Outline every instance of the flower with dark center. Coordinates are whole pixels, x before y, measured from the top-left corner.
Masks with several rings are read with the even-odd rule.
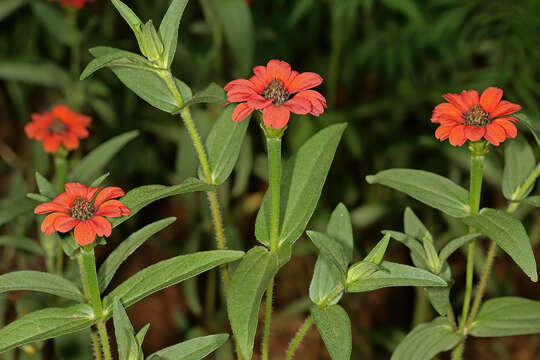
[[[42,113],[35,113],[31,115],[32,121],[25,126],[25,131],[28,137],[41,141],[43,145],[44,150],[49,153],[56,153],[62,144],[68,150],[73,150],[79,147],[79,139],[87,138],[89,134],[87,128],[91,122],[91,118],[73,111],[64,105],[57,105],[50,111],[46,111]]]
[[[318,74],[310,72],[299,73],[292,70],[289,64],[283,61],[275,60],[270,60],[266,66],[257,66],[252,69],[255,75],[248,79],[237,79],[228,83],[225,88],[229,102],[239,102],[232,115],[232,120],[238,122],[243,120],[255,110],[262,110],[264,124],[275,129],[280,129],[286,126],[290,117],[290,112],[301,114],[311,114],[317,116],[323,113],[327,106],[325,98],[318,92],[310,89],[321,84],[323,80]]]
[[[82,246],[90,244],[94,242],[96,235],[107,237],[111,234],[112,228],[111,223],[104,217],[119,217],[131,214],[129,208],[119,201],[114,199],[123,196],[124,192],[121,188],[115,187],[87,187],[78,183],[66,183],[64,192],[55,197],[51,202],[40,204],[35,208],[34,213],[39,214],[51,213],[42,221],[41,229],[46,235],[50,235],[56,231],[61,232],[67,232],[74,229],[74,236],[77,243]]]
[[[521,110],[521,106],[501,99],[503,94],[503,90],[493,87],[489,87],[479,96],[478,92],[474,90],[463,91],[459,94],[446,94],[442,97],[449,102],[437,105],[434,110],[431,121],[440,125],[435,132],[435,136],[442,141],[448,139],[451,145],[460,146],[468,140],[475,142],[483,138],[497,146],[507,138],[514,138],[517,134],[517,129],[514,123],[519,122],[517,118],[509,115]]]

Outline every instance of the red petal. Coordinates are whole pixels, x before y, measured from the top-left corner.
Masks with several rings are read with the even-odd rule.
[[[53,202],[65,207],[68,209],[70,208],[74,199],[74,196],[65,192],[63,192],[55,197],[52,201]]]
[[[479,95],[477,91],[473,90],[464,90],[460,95],[465,105],[469,108],[479,103]]]
[[[436,129],[435,133],[435,137],[438,139],[442,141],[447,139],[449,137],[451,130],[456,126],[454,125],[451,125],[447,126],[440,126]]]
[[[97,187],[88,187],[87,191],[87,195],[86,198],[88,201],[92,201],[92,200],[95,196],[99,190],[100,191],[103,187],[104,186],[99,186]]]
[[[484,127],[469,126],[465,126],[465,137],[471,141],[477,141],[481,139],[485,134],[486,132],[486,128]]]
[[[504,141],[506,137],[506,133],[504,129],[500,126],[492,122],[491,124],[487,125],[486,130],[485,139],[487,140],[492,144],[496,146],[499,145],[500,142]]]
[[[79,146],[79,141],[75,134],[71,133],[64,134],[62,142],[66,148],[66,149],[71,150],[77,149]]]
[[[498,103],[498,104],[490,114],[491,117],[493,118],[497,117],[511,114],[521,110],[521,106],[520,105],[511,103],[505,100],[503,100]]]
[[[74,236],[76,241],[79,245],[84,246],[93,243],[95,239],[96,234],[95,232],[92,228],[88,221],[84,222],[81,221],[80,223],[76,225],[74,233]]]
[[[232,116],[232,120],[236,122],[239,122],[243,120],[248,116],[255,110],[246,103],[242,103],[237,105],[233,112]]]
[[[309,89],[316,86],[320,85],[323,81],[322,77],[316,73],[310,72],[299,73],[292,81],[285,85],[290,93],[294,93]]]
[[[273,100],[273,99],[266,100],[265,98],[260,95],[256,94],[258,95],[253,95],[249,98],[248,98],[247,102],[249,106],[250,107],[254,109],[262,109],[272,104]]]
[[[459,146],[463,145],[466,140],[465,133],[464,131],[465,127],[464,125],[456,125],[450,132],[449,137],[449,141],[451,145],[455,146]]]
[[[46,136],[43,141],[43,146],[44,150],[48,153],[56,153],[60,145],[60,141],[57,137],[51,136]]]
[[[256,76],[254,75],[248,80],[253,84],[255,91],[258,93],[262,93],[260,92],[264,91],[265,82],[260,79]]]
[[[55,229],[60,232],[67,232],[69,231],[78,224],[81,220],[76,219],[66,215],[67,216],[57,218],[55,222],[54,223]]]
[[[266,126],[271,126],[276,129],[280,129],[284,127],[288,122],[290,115],[290,111],[282,106],[267,106],[263,111],[263,121]]]
[[[275,78],[279,79],[283,82],[287,81],[289,77],[291,72],[291,68],[289,64],[283,61],[272,59],[267,64],[267,73],[266,77],[267,81],[269,81]]]
[[[237,79],[231,81],[225,85],[224,90],[228,91],[232,90],[236,88],[247,88],[257,92],[257,88],[254,83],[249,80],[243,79]]]
[[[103,217],[101,216],[95,216],[91,219],[87,221],[98,236],[103,236],[107,237],[111,235],[112,229],[111,223]]]
[[[245,101],[250,97],[257,94],[256,92],[251,89],[247,88],[237,88],[239,89],[234,89],[228,92],[227,93],[227,98],[229,102],[240,102]]]
[[[503,91],[501,89],[494,87],[490,87],[485,90],[480,97],[480,104],[485,112],[491,113],[496,108],[498,104],[503,95]]]
[[[102,203],[106,202],[105,201],[123,196],[125,193],[121,188],[117,187],[105,187],[96,197],[94,203],[95,208],[98,209]]]
[[[257,66],[253,68],[253,72],[261,82],[266,83],[267,79],[267,70],[265,66]]]
[[[455,94],[449,93],[443,95],[443,98],[456,107],[461,113],[465,113],[469,111],[470,108],[467,106],[460,94]]]
[[[74,197],[80,197],[87,198],[88,188],[84,185],[77,183],[70,182],[65,184],[65,191]]]
[[[305,99],[309,101],[312,107],[310,113],[314,115],[314,116],[318,116],[323,113],[325,108],[327,108],[326,100],[323,95],[316,91],[312,90],[305,90],[298,93],[294,98],[300,97]]]
[[[305,98],[297,95],[283,104],[281,105],[292,112],[296,113],[297,114],[306,114],[311,112],[312,108],[311,102]]]
[[[506,116],[496,119],[499,120],[506,120],[511,121],[516,123],[519,122],[519,119],[515,117],[511,116]]]
[[[515,138],[517,135],[517,129],[515,125],[510,121],[498,119],[493,121],[493,123],[498,125],[504,129],[507,137],[511,138]]]
[[[53,212],[59,212],[68,213],[69,208],[58,203],[53,201],[51,202],[43,203],[39,205],[34,209],[34,213],[37,214],[43,214]]]
[[[121,202],[117,200],[108,200],[101,205],[98,209],[95,214],[96,216],[117,217],[129,215],[130,211],[128,207]]]
[[[56,231],[54,227],[54,224],[57,218],[67,216],[65,213],[57,212],[47,215],[41,225],[41,231],[47,235],[50,235]]]

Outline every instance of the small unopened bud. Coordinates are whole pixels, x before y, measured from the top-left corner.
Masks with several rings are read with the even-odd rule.
[[[432,237],[427,232],[423,238],[423,245],[427,259],[430,270],[435,273],[440,273],[441,263],[436,250],[434,246]]]
[[[144,51],[145,56],[151,61],[161,63],[163,50],[163,44],[151,20],[149,20],[143,27],[142,40]]]
[[[350,284],[362,279],[366,279],[379,269],[378,265],[370,261],[360,261],[349,268],[347,276],[347,284]]]

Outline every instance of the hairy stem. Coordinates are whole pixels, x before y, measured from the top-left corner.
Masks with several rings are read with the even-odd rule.
[[[300,343],[305,335],[312,325],[314,321],[313,315],[309,315],[301,327],[298,331],[293,339],[290,344],[286,354],[286,360],[290,360],[292,359],[297,348]]]

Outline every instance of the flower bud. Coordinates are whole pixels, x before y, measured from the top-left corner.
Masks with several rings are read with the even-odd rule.
[[[140,49],[146,57],[151,61],[156,62],[161,64],[162,60],[163,44],[151,20],[150,20],[143,26],[142,41],[144,49]]]

